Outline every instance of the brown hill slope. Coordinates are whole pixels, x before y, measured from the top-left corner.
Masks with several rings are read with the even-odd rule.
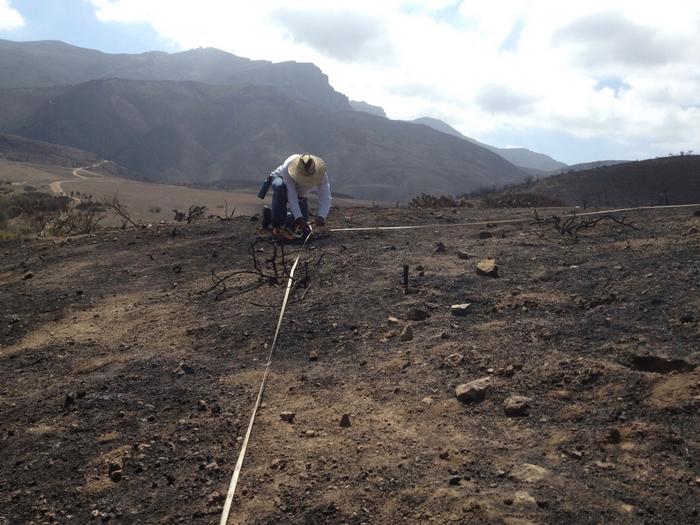
[[[527,192],[543,194],[562,201],[570,205],[583,206],[598,206],[621,205],[627,206],[646,205],[685,204],[700,202],[700,155],[689,155],[662,158],[619,164],[547,177],[528,184],[517,186],[508,190],[510,192]]]
[[[327,235],[302,256],[301,269],[308,265],[311,287],[294,286],[233,505],[235,523],[393,525],[397,523],[552,524],[633,523],[697,525],[700,458],[699,319],[697,236],[684,235],[700,221],[689,209],[634,214],[637,231],[606,223],[583,233],[578,244],[564,245],[553,229],[540,232],[527,225],[498,227],[499,235],[483,240],[470,228]],[[212,286],[211,270],[221,276],[253,268],[249,249],[257,230],[246,218],[198,225],[157,226],[149,230],[111,231],[64,240],[45,239],[0,245],[0,451],[0,515],[9,523],[73,523],[216,524],[262,377],[284,288],[260,283],[254,274],[228,278],[225,293],[198,294]],[[345,210],[355,225],[420,224],[437,220],[426,210]],[[475,262],[459,258],[456,250],[498,258],[499,279],[475,275]],[[443,220],[497,221],[529,214],[460,209]],[[480,402],[460,403],[454,387],[486,376],[490,384]],[[399,278],[403,262],[410,265],[410,294],[405,294]],[[450,304],[472,303],[464,316],[453,316]],[[272,257],[274,247],[263,241],[258,261]],[[280,420],[282,411],[295,411],[293,425]],[[350,414],[351,427],[339,426],[342,414]],[[444,254],[434,251],[438,239],[448,248]],[[397,335],[409,325],[412,337]]]
[[[0,129],[36,139],[68,145],[91,151],[125,166],[137,176],[157,182],[202,183],[228,187],[256,185],[291,152],[311,151],[327,159],[334,190],[360,198],[392,201],[407,199],[418,193],[464,193],[484,186],[511,183],[525,177],[521,171],[495,154],[483,148],[425,127],[386,119],[354,111],[330,112],[288,97],[273,88],[257,87],[236,88],[188,82],[107,80],[89,82],[68,88],[57,96],[54,90],[32,90],[44,104],[34,104],[22,118],[0,123]],[[26,90],[0,90],[0,105],[21,103],[20,99],[31,98]]]

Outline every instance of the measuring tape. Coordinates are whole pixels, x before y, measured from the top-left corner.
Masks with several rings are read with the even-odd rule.
[[[306,237],[297,255],[291,268],[274,336],[268,355],[263,377],[258,394],[231,480],[221,517],[220,525],[227,525],[233,498],[244,460],[256,416],[259,408],[271,365],[272,356],[275,349],[292,286],[294,273],[304,249],[313,232],[310,232]],[[358,232],[421,229],[452,227],[481,226],[499,224],[512,224],[532,221],[532,218],[521,218],[519,219],[486,221],[480,222],[467,222],[402,226],[382,226],[346,228],[330,228],[328,232]],[[569,216],[587,216],[643,210],[700,207],[700,203],[683,205],[651,206],[617,209],[573,214]]]
[[[332,228],[327,231],[332,232],[348,232],[402,230],[454,227],[477,226],[484,226],[500,224],[512,224],[529,222],[533,220],[531,216],[530,218],[524,218],[504,220],[497,220],[477,222],[465,222],[447,223],[427,224],[403,226],[383,226],[361,227]],[[665,209],[678,208],[699,207],[700,204],[688,204],[682,205],[648,206],[607,210],[592,212],[576,213],[572,213],[568,216],[587,216],[634,211],[654,209]]]
[[[297,255],[291,268],[276,328],[269,352],[262,381],[245,436],[231,480],[221,517],[220,525],[226,525],[227,523],[233,498],[242,467],[245,455],[256,415],[258,411],[269,372],[273,353],[276,346],[293,281],[294,273],[307,242],[311,237],[312,231],[306,237]]]

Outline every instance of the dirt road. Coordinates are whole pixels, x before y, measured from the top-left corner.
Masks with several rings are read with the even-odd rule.
[[[81,175],[81,172],[89,172],[89,170],[96,168],[108,162],[107,160],[103,160],[103,161],[87,166],[74,169],[72,175],[79,180],[84,180],[89,178]],[[66,194],[62,187],[62,185],[66,183],[75,182],[75,178],[66,180],[52,182],[49,186],[51,191],[58,196],[65,196]],[[112,180],[92,172],[93,178],[106,181]],[[81,200],[74,197],[74,200]]]

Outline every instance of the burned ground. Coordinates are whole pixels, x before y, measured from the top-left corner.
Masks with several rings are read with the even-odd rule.
[[[309,288],[295,287],[233,504],[230,523],[697,523],[699,517],[700,297],[699,220],[689,209],[628,213],[637,230],[606,222],[581,233],[578,243],[568,242],[552,229],[494,221],[530,215],[525,211],[336,209],[333,226],[493,220],[494,226],[321,234],[301,259],[309,264]],[[265,284],[249,293],[239,293],[259,283],[254,275],[240,274],[210,292],[211,274],[253,269],[249,250],[257,225],[240,218],[186,227],[165,225],[146,230],[107,231],[70,239],[17,242],[0,245],[0,523],[217,523],[260,382],[284,287]],[[456,400],[456,386],[489,377],[483,401],[467,404]],[[499,278],[476,275],[477,261],[488,257],[497,260]],[[513,396],[528,397],[525,407],[505,415],[504,402]],[[410,267],[408,295],[401,284],[403,264]],[[450,305],[470,303],[462,316],[452,315]],[[263,262],[273,251],[265,241],[257,255]],[[282,411],[295,412],[293,424],[279,418]],[[352,426],[338,424],[347,413]]]

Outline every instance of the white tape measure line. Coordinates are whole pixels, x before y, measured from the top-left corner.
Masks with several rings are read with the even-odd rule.
[[[236,487],[240,474],[254,423],[261,401],[270,368],[272,357],[279,335],[283,318],[291,290],[295,270],[305,247],[312,233],[308,234],[297,255],[291,268],[273,340],[270,347],[263,377],[258,394],[251,416],[234,471],[232,476],[220,521],[220,525],[227,525],[231,506]]]
[[[482,226],[500,224],[512,224],[529,222],[534,219],[531,217],[506,220],[497,220],[474,222],[445,223],[402,226],[384,226],[362,227],[332,228],[327,231],[332,232],[350,232],[400,230],[423,229],[453,227]],[[631,211],[664,209],[700,207],[700,204],[687,204],[683,205],[649,206],[625,208],[570,214],[567,216],[587,216],[598,215]]]

